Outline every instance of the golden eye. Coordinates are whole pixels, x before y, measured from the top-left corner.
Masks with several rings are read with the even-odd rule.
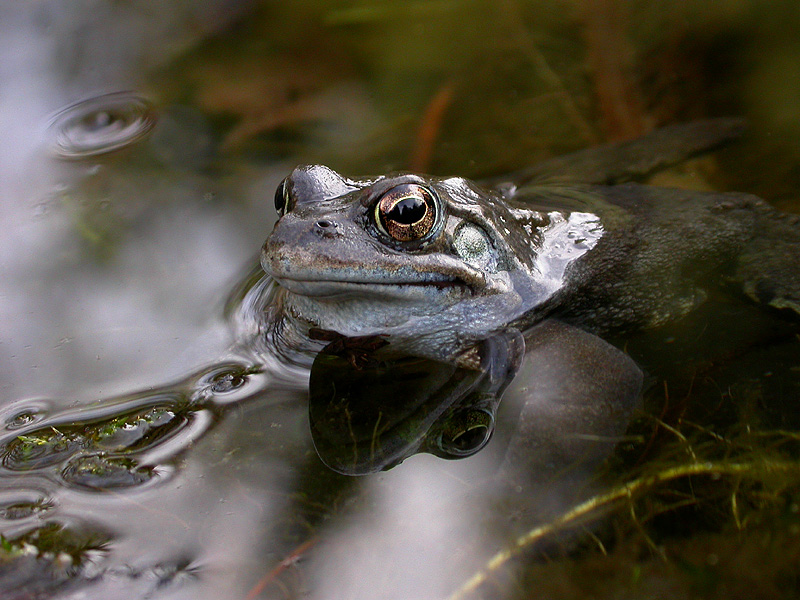
[[[405,242],[421,239],[431,231],[435,222],[437,206],[432,193],[426,188],[416,184],[403,184],[395,187],[384,194],[377,203],[375,210],[376,222],[383,232],[395,240]]]

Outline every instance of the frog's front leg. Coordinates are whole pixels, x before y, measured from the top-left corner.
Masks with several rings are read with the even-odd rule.
[[[508,437],[503,467],[504,475],[512,480],[535,483],[550,480],[558,473],[579,463],[582,471],[592,469],[609,454],[625,430],[640,399],[643,377],[641,370],[628,355],[598,337],[558,321],[550,320],[538,325],[525,333],[526,351],[523,362],[514,380],[504,395],[498,416],[497,436],[502,437],[504,431],[514,432]]]

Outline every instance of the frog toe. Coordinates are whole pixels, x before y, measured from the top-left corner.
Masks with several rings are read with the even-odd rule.
[[[764,278],[746,282],[743,289],[745,293],[749,298],[758,303],[779,311],[784,314],[800,318],[800,281],[788,281]],[[796,275],[793,279],[799,279]]]
[[[758,304],[776,310],[789,317],[800,318],[800,215],[768,213],[759,225],[759,231],[763,233],[749,245],[740,257],[737,263],[734,277],[747,297]]]

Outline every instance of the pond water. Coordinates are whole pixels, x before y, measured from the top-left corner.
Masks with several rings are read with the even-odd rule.
[[[117,3],[110,0],[8,3],[0,7],[0,209],[5,226],[0,248],[0,597],[77,599],[437,598],[618,597],[622,595],[729,598],[740,592],[778,598],[800,592],[800,410],[800,340],[796,323],[751,307],[721,303],[670,326],[614,341],[646,365],[645,397],[626,431],[587,430],[581,450],[562,465],[529,454],[516,429],[520,408],[500,408],[493,439],[482,452],[455,462],[420,453],[389,470],[353,478],[328,469],[315,451],[309,424],[308,368],[285,361],[264,341],[262,325],[269,298],[256,257],[275,220],[274,191],[297,164],[323,163],[351,176],[407,169],[480,178],[497,176],[573,150],[645,134],[658,125],[733,114],[748,119],[750,133],[730,147],[655,176],[655,185],[753,192],[786,212],[800,212],[800,94],[791,74],[800,60],[799,15],[793,2],[736,1],[655,8],[650,3],[465,0],[289,3],[222,0]]]

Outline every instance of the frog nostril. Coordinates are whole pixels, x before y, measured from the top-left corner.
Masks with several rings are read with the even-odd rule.
[[[338,222],[327,219],[321,219],[314,222],[312,229],[313,233],[324,238],[336,238],[341,235],[338,230]]]

